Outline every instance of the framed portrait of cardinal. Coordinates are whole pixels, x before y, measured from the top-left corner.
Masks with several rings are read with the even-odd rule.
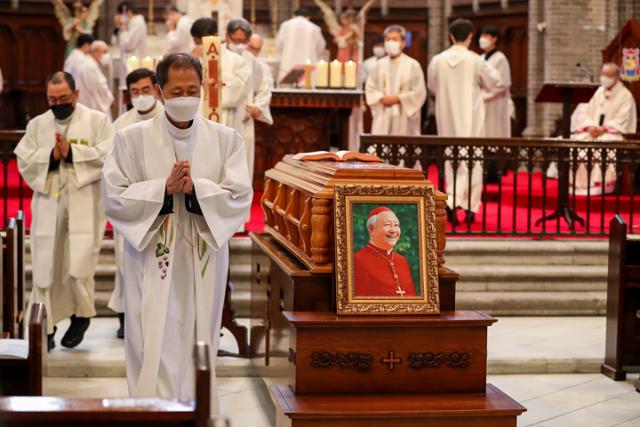
[[[388,314],[399,315],[439,314],[436,232],[435,190],[430,182],[413,185],[381,184],[343,184],[335,186],[336,284],[337,314],[372,315]]]

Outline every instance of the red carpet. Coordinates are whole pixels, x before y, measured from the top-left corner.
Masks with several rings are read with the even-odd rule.
[[[502,194],[500,195],[498,184],[488,184],[485,196],[486,202],[477,214],[475,223],[471,225],[470,232],[476,235],[489,237],[496,236],[498,229],[503,233],[513,236],[529,237],[543,232],[543,225],[535,226],[537,219],[554,211],[557,192],[557,180],[547,180],[546,206],[544,206],[543,185],[543,173],[534,173],[531,178],[531,192],[529,192],[529,179],[527,173],[517,173],[517,184],[512,172],[502,178]],[[588,229],[591,234],[608,234],[608,224],[618,208],[627,223],[631,225],[631,217],[633,212],[633,232],[640,232],[640,196],[636,196],[633,207],[628,196],[623,196],[617,201],[614,195],[592,197],[588,205],[586,197],[576,196],[573,205],[586,222],[584,226],[576,225],[576,234],[568,236],[570,229],[564,221],[549,221],[544,224],[546,234],[568,234],[564,236],[549,236],[553,238],[595,237],[586,234]],[[19,208],[19,178],[15,162],[10,162],[8,170],[7,189],[8,195],[7,204],[9,217],[13,216]],[[261,192],[254,193],[250,222],[246,224],[246,232],[258,232],[264,229],[264,219],[260,205]],[[28,227],[31,221],[30,202],[31,190],[23,184],[23,207]],[[428,175],[432,182],[437,182],[437,171],[435,167],[430,167]],[[5,189],[3,172],[0,176],[0,198],[3,198]],[[467,224],[456,227],[456,233],[468,234]],[[0,205],[0,221],[5,222],[3,205]],[[464,211],[458,211],[459,219],[464,221]],[[446,229],[451,236],[452,228],[449,223]],[[530,199],[531,210],[526,209]],[[604,216],[601,212],[604,204]]]

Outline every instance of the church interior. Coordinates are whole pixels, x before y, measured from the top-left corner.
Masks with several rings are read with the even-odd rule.
[[[640,427],[640,129],[640,0],[114,0],[2,0],[0,14],[0,426],[121,426],[276,427],[346,426]],[[192,93],[174,95],[191,75],[198,85]],[[144,42],[129,48],[136,36]]]

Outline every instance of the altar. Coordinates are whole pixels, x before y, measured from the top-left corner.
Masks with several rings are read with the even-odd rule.
[[[337,139],[340,149],[348,149],[349,121],[353,108],[361,105],[363,92],[358,90],[338,89],[283,89],[279,88],[272,91],[271,110],[274,122],[272,127],[257,121],[255,128],[255,158],[253,188],[257,191],[262,191],[265,171],[273,167],[287,154],[324,150],[329,150],[332,138]]]

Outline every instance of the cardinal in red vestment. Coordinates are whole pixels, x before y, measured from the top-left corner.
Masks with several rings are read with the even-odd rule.
[[[393,250],[400,238],[401,232],[399,221],[396,215],[391,209],[382,206],[374,209],[368,214],[367,227],[370,238],[369,242],[361,249],[355,253],[354,274],[354,297],[386,297],[390,296],[401,297],[409,297],[416,296],[411,270],[407,259]]]

